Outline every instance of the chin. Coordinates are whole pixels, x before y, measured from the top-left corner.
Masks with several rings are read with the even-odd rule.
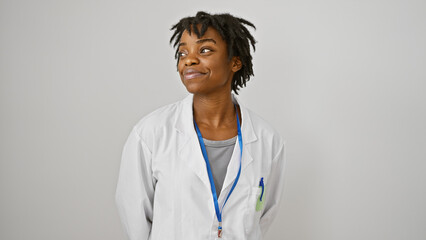
[[[184,85],[188,92],[194,94],[201,93],[202,91],[202,90],[199,85],[200,84],[188,83],[187,81],[186,85],[184,82]]]
[[[191,87],[185,86],[188,92],[194,94],[200,93],[199,89],[195,87]]]

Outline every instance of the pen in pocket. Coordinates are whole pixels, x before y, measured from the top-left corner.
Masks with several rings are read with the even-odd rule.
[[[265,186],[264,185],[263,176],[260,180],[259,184],[259,188],[263,189],[262,190],[262,191],[260,195],[257,200],[256,207],[256,211],[261,211],[263,209],[264,199],[263,194],[264,196],[264,190]]]
[[[260,201],[262,201],[263,196],[264,192],[264,187],[263,176],[260,180],[259,185],[260,188],[261,186],[262,190],[260,197]]]

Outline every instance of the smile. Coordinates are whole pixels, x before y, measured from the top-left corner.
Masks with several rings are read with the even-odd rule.
[[[186,69],[183,73],[184,79],[187,80],[196,78],[201,77],[207,74],[205,73],[203,73],[199,71],[192,68],[188,68],[190,69]]]

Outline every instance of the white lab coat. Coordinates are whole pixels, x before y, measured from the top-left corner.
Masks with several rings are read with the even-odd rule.
[[[176,239],[195,240],[216,239],[218,223],[215,211],[207,170],[193,122],[193,95],[191,94],[181,101],[162,107],[142,118],[133,128],[124,146],[116,192],[116,202],[121,220],[129,240],[167,240]],[[260,117],[249,110],[232,94],[233,102],[239,104],[241,110],[243,149],[240,179],[222,211],[223,240],[258,240],[262,238],[277,213],[283,187],[285,159],[284,141],[278,133]],[[218,201],[221,208],[238,172],[240,151],[239,142],[237,141],[229,164],[221,193]],[[258,183],[263,176],[265,185],[264,200],[264,209],[256,212],[256,204],[261,191]]]

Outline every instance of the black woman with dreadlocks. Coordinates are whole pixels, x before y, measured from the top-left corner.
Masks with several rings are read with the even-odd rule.
[[[246,27],[256,28],[249,21],[226,14],[210,14],[203,12],[198,12],[195,17],[185,17],[170,29],[174,32],[170,41],[176,49],[177,67],[181,80],[189,93],[187,97],[180,101],[160,108],[142,118],[133,128],[124,146],[116,192],[116,201],[122,223],[130,240],[153,240],[180,239],[191,240],[214,239],[246,239],[255,240],[262,239],[275,216],[277,212],[283,188],[285,157],[284,140],[267,122],[244,106],[236,96],[253,74],[250,46],[255,50],[255,40]]]

